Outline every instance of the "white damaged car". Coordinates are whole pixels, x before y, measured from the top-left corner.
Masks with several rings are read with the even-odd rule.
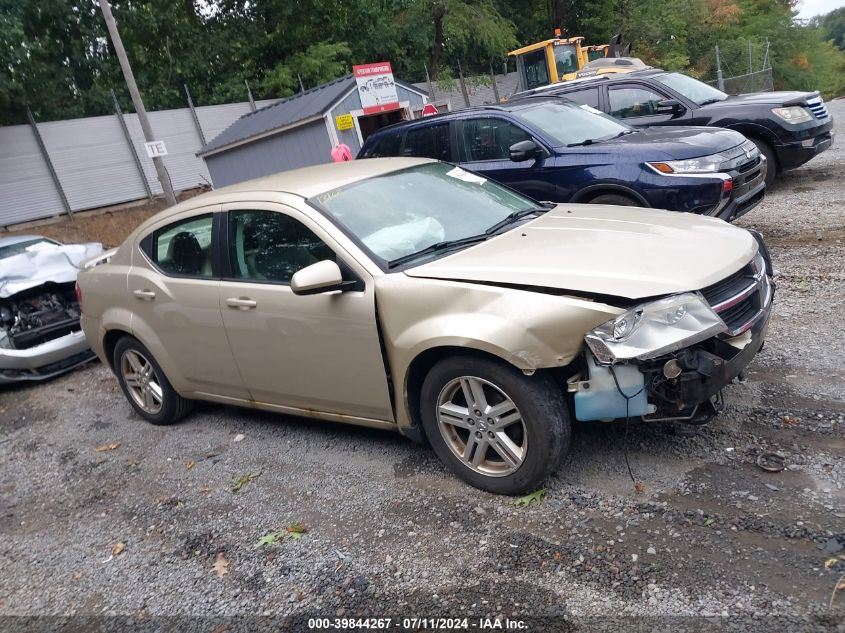
[[[98,243],[65,245],[41,236],[21,235],[0,238],[0,384],[47,379],[71,369],[94,358],[80,326],[80,307],[75,290],[76,279],[83,262],[102,253],[102,245]]]

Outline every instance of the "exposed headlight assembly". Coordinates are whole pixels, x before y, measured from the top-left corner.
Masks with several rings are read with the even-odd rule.
[[[795,124],[808,122],[813,120],[813,116],[806,108],[799,106],[791,106],[789,107],[780,107],[771,109],[773,114],[786,122]]]
[[[605,364],[628,360],[646,360],[689,346],[725,331],[727,326],[698,293],[683,293],[634,307],[619,316],[596,327],[586,335],[585,340],[593,354],[600,363]]]

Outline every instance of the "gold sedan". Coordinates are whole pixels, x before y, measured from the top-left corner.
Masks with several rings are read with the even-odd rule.
[[[711,218],[637,208],[539,203],[459,167],[421,159],[373,159],[296,170],[228,187],[188,200],[147,220],[117,249],[91,263],[78,282],[84,332],[93,350],[113,369],[128,400],[140,416],[155,424],[172,424],[190,411],[193,400],[206,400],[394,430],[430,445],[455,473],[477,487],[510,495],[533,489],[555,470],[568,447],[572,417],[584,421],[624,418],[709,420],[717,412],[720,390],[745,368],[762,344],[773,295],[767,252],[761,237]]]

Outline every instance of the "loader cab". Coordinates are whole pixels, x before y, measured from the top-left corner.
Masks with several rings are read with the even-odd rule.
[[[575,78],[575,74],[588,62],[586,50],[581,45],[584,38],[579,36],[570,38],[557,37],[523,47],[508,54],[516,59],[519,86],[519,90],[527,90]]]

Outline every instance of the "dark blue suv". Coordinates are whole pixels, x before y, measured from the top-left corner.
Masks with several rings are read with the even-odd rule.
[[[764,197],[766,161],[754,144],[737,131],[700,127],[659,127],[633,128],[596,110],[565,99],[552,97],[523,99],[500,105],[477,107],[403,123],[379,130],[368,138],[357,157],[412,156],[433,158],[454,163],[507,185],[538,200],[560,202],[584,202],[660,208],[715,216],[730,221],[754,208]]]

